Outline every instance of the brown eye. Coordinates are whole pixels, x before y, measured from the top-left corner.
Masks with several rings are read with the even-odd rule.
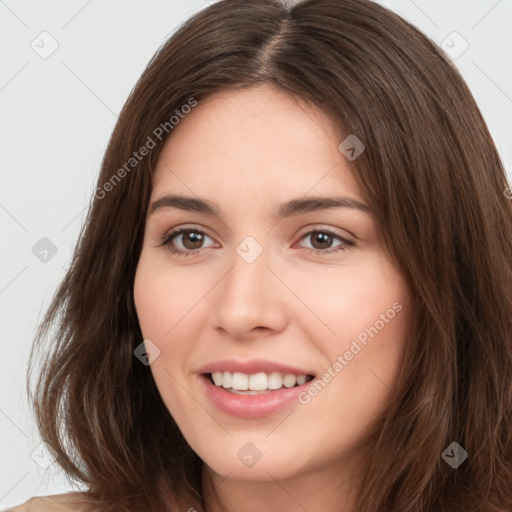
[[[330,247],[332,242],[333,236],[322,232],[315,232],[311,236],[311,240],[313,248],[318,249],[326,249]]]
[[[160,245],[165,247],[169,252],[179,255],[187,256],[196,254],[203,246],[206,237],[211,239],[203,230],[196,228],[182,228],[174,231],[165,236]]]
[[[182,242],[183,245],[186,249],[193,250],[200,248],[204,240],[204,234],[192,230],[188,230],[181,233],[183,235]]]
[[[311,239],[311,248],[304,247],[306,250],[315,254],[328,254],[346,250],[355,243],[326,229],[321,230],[314,230],[308,232],[301,237],[301,240],[309,238]],[[342,242],[336,247],[332,248],[333,240],[336,239]]]

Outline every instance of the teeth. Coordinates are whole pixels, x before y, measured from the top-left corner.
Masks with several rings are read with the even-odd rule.
[[[222,387],[224,382],[223,373],[221,372],[214,372],[211,374],[215,385],[219,387]]]
[[[238,390],[248,390],[249,388],[249,376],[245,374],[236,372],[232,374],[231,388]],[[226,372],[224,372],[225,376]]]
[[[283,375],[277,372],[271,372],[267,379],[267,385],[268,389],[276,390],[281,388],[283,384]]]
[[[297,377],[297,384],[300,385],[304,384],[307,380],[307,376],[305,375],[301,375]]]
[[[222,386],[225,388],[231,388],[232,384],[232,374],[229,372],[223,372],[225,373],[218,372],[219,376],[216,378],[221,380]]]
[[[267,389],[267,378],[264,372],[259,373],[250,375],[248,379],[248,389],[256,391],[259,391]],[[231,386],[237,389],[236,386]]]
[[[242,391],[248,391],[242,394],[261,394],[259,393],[251,393],[251,391],[259,392],[264,391],[281,389],[282,387],[289,388],[303,384],[312,378],[305,374],[301,375],[287,374],[283,374],[279,372],[261,372],[250,375],[238,372],[231,372],[226,371],[222,372],[213,372],[211,375],[213,382],[216,386],[225,388],[233,392]]]

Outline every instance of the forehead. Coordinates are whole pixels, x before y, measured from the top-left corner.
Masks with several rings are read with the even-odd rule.
[[[357,184],[350,171],[348,162],[338,149],[340,141],[331,122],[323,112],[300,99],[271,86],[264,85],[247,89],[219,92],[200,102],[174,129],[164,145],[155,170],[155,185],[152,198],[164,192],[175,191],[191,193],[206,197],[227,191],[243,198],[266,197],[270,194],[277,200],[285,200],[289,195],[300,196],[309,193],[336,192],[360,196]]]

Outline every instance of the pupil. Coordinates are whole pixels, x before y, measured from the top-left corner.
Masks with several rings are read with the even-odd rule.
[[[319,240],[321,248],[325,248],[329,246],[330,245],[330,241],[331,235],[328,235],[324,233],[316,233],[314,237],[313,236],[313,241],[315,242]],[[315,246],[315,243],[312,244]]]
[[[186,247],[190,249],[195,249],[201,246],[202,240],[202,234],[195,232],[188,232],[188,237],[185,237],[185,241],[193,246],[192,247]],[[314,245],[320,245],[319,249],[320,248],[325,248],[330,246],[330,241],[331,235],[323,233],[316,233],[313,237]]]
[[[186,236],[184,240],[192,245],[192,247],[186,247],[190,249],[194,249],[199,248],[202,242],[202,234],[194,232],[188,232],[188,236]],[[187,246],[187,244],[184,245]]]

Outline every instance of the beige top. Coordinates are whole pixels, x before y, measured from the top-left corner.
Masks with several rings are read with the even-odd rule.
[[[53,495],[45,497],[36,497],[32,498],[25,503],[16,507],[8,509],[4,512],[85,512],[88,510],[82,494],[78,492],[72,493],[57,495]]]

